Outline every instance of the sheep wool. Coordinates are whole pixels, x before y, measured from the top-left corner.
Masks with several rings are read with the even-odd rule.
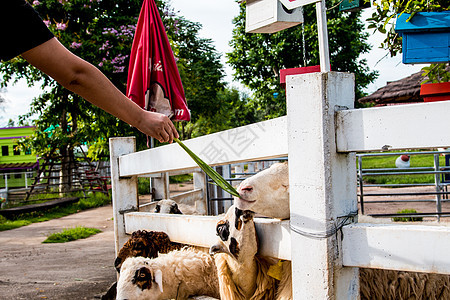
[[[180,250],[175,250],[166,254],[161,254],[156,258],[131,257],[126,259],[122,266],[119,280],[117,286],[117,300],[132,299],[138,300],[149,299],[159,300],[166,299],[188,299],[188,297],[201,295],[219,298],[218,287],[218,281],[216,269],[213,258],[205,252],[192,249],[184,249]]]
[[[425,273],[375,269],[360,269],[360,291],[362,300],[370,299],[381,300],[393,300],[404,299],[413,300],[426,299],[431,300],[446,299],[450,299],[450,276],[448,275]]]
[[[142,230],[139,230],[132,233],[131,237],[129,239],[120,250],[117,257],[115,261],[115,266],[118,272],[120,270],[121,266],[127,257],[135,257],[139,256],[151,258],[154,258],[158,256],[158,253],[167,253],[173,250],[177,250],[181,249],[184,245],[175,242],[171,242],[167,234],[163,232],[159,232]]]

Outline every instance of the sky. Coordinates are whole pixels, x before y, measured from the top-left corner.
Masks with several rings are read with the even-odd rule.
[[[239,10],[238,4],[233,0],[171,0],[172,7],[181,15],[189,20],[201,23],[204,26],[200,32],[200,37],[212,39],[217,51],[222,54],[222,62],[225,66],[226,77],[225,79],[230,85],[242,89],[242,85],[232,80],[232,69],[226,64],[225,53],[231,50],[228,44],[231,39],[233,26],[232,19],[238,14]],[[368,42],[373,45],[372,52],[361,57],[367,59],[369,68],[374,70],[378,70],[380,74],[379,78],[373,83],[367,87],[366,92],[371,93],[384,86],[389,81],[394,81],[408,76],[420,70],[424,65],[406,65],[401,63],[401,55],[393,58],[385,57],[386,51],[378,48],[382,38],[382,34],[372,34]],[[5,127],[9,119],[18,120],[18,116],[27,113],[31,100],[40,93],[39,87],[28,88],[24,82],[19,82],[17,85],[8,87],[6,91],[0,93],[1,96],[6,99],[6,102],[0,110],[0,127]],[[363,12],[363,19],[366,19],[372,13],[372,9],[365,9]]]

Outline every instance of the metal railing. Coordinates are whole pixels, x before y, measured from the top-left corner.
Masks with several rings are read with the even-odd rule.
[[[365,215],[365,204],[371,203],[418,202],[436,202],[436,211],[432,213],[390,214],[370,214],[375,217],[410,216],[435,216],[438,220],[443,216],[450,216],[450,212],[442,212],[442,202],[449,201],[448,196],[450,193],[446,188],[450,183],[450,151],[418,151],[414,152],[400,152],[378,153],[371,153],[357,154],[358,163],[357,170],[359,191],[358,195],[360,204],[360,212]],[[366,169],[362,167],[364,157],[389,156],[399,156],[401,155],[434,155],[434,165],[429,167],[390,168]],[[425,175],[430,174],[434,175],[434,182],[428,183],[371,184],[365,183],[364,176],[386,176]],[[435,191],[392,192],[376,192],[366,193],[364,188],[371,187],[387,187],[391,188],[406,187],[423,187],[425,186],[433,186]],[[406,198],[401,200],[366,200],[367,197],[371,197],[394,196],[398,198],[412,196],[431,196],[435,195],[434,199],[411,199]],[[445,155],[445,165],[441,165],[439,159],[439,155]]]

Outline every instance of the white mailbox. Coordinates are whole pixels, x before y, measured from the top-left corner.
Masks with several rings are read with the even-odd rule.
[[[300,7],[289,10],[278,0],[246,0],[246,32],[253,33],[274,33],[288,28],[303,23],[303,14],[302,7]]]

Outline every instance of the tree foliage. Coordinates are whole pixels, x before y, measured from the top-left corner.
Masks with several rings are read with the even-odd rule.
[[[316,15],[315,6],[309,5],[304,7],[304,25],[297,26],[272,34],[251,34],[245,33],[245,4],[240,5],[240,14],[234,20],[235,27],[231,44],[233,51],[228,54],[228,61],[233,67],[235,71],[235,77],[251,89],[254,93],[259,118],[270,118],[282,115],[286,113],[285,100],[285,92],[279,83],[279,69],[319,65],[319,58]],[[359,20],[359,12],[341,12],[336,8],[327,11],[331,67],[332,71],[353,72],[356,76],[356,90],[357,98],[363,95],[362,90],[377,77],[377,72],[369,71],[366,61],[362,59],[358,60],[360,55],[369,51],[370,47],[366,42],[368,35],[363,32],[364,26]],[[329,6],[338,3],[338,1],[330,1]]]
[[[375,0],[372,5],[376,8],[371,17],[366,20],[369,22],[368,28],[380,32],[385,35],[385,38],[381,44],[380,47],[386,50],[391,57],[396,56],[398,53],[402,53],[402,37],[394,31],[396,16],[399,14],[406,13],[411,14],[410,21],[417,12],[434,12],[445,11],[450,8],[450,0],[411,0],[407,1],[391,0]],[[445,63],[443,64],[432,64],[429,66],[423,68],[424,72],[423,76],[428,76],[430,82],[445,82],[449,80],[450,75],[445,67],[449,64]]]
[[[26,147],[31,147],[37,154],[46,155],[50,152],[70,152],[73,147],[82,143],[91,144],[90,151],[93,158],[108,152],[108,138],[114,136],[138,136],[138,149],[146,148],[146,139],[140,132],[82,99],[75,94],[65,89],[52,79],[27,63],[23,58],[18,57],[0,65],[0,71],[3,75],[2,87],[23,78],[31,85],[41,83],[43,93],[32,101],[29,113],[22,117],[22,122],[34,116],[38,117],[34,122],[37,129],[35,135],[28,140]],[[40,14],[50,29],[62,44],[71,51],[99,68],[121,91],[125,93],[127,78],[127,68],[136,24],[142,4],[142,0],[44,0],[36,1],[28,0]],[[218,118],[218,113],[224,110],[220,107],[228,100],[224,100],[223,66],[211,40],[198,37],[201,25],[176,15],[173,9],[163,0],[157,0],[156,2],[175,55],[192,117],[192,122],[177,124],[183,138],[199,135],[209,131],[194,123],[211,124]],[[221,124],[226,124],[227,115],[223,115]]]
[[[39,13],[48,27],[63,45],[71,51],[97,67],[121,90],[125,91],[127,75],[125,70],[128,65],[128,55],[130,51],[137,19],[141,6],[141,2],[137,0],[100,1],[82,0],[69,1],[65,0],[41,0],[30,2]],[[71,153],[74,146],[83,143],[93,143],[104,140],[111,136],[132,134],[137,135],[138,131],[100,109],[88,103],[77,95],[65,89],[50,77],[28,64],[24,59],[19,56],[1,65],[0,70],[3,74],[3,87],[13,81],[24,77],[29,85],[40,83],[42,88],[42,94],[32,101],[29,113],[22,117],[22,121],[33,116],[39,117],[34,121],[36,128],[35,135],[28,140],[28,144],[37,154],[46,155],[50,152]]]

